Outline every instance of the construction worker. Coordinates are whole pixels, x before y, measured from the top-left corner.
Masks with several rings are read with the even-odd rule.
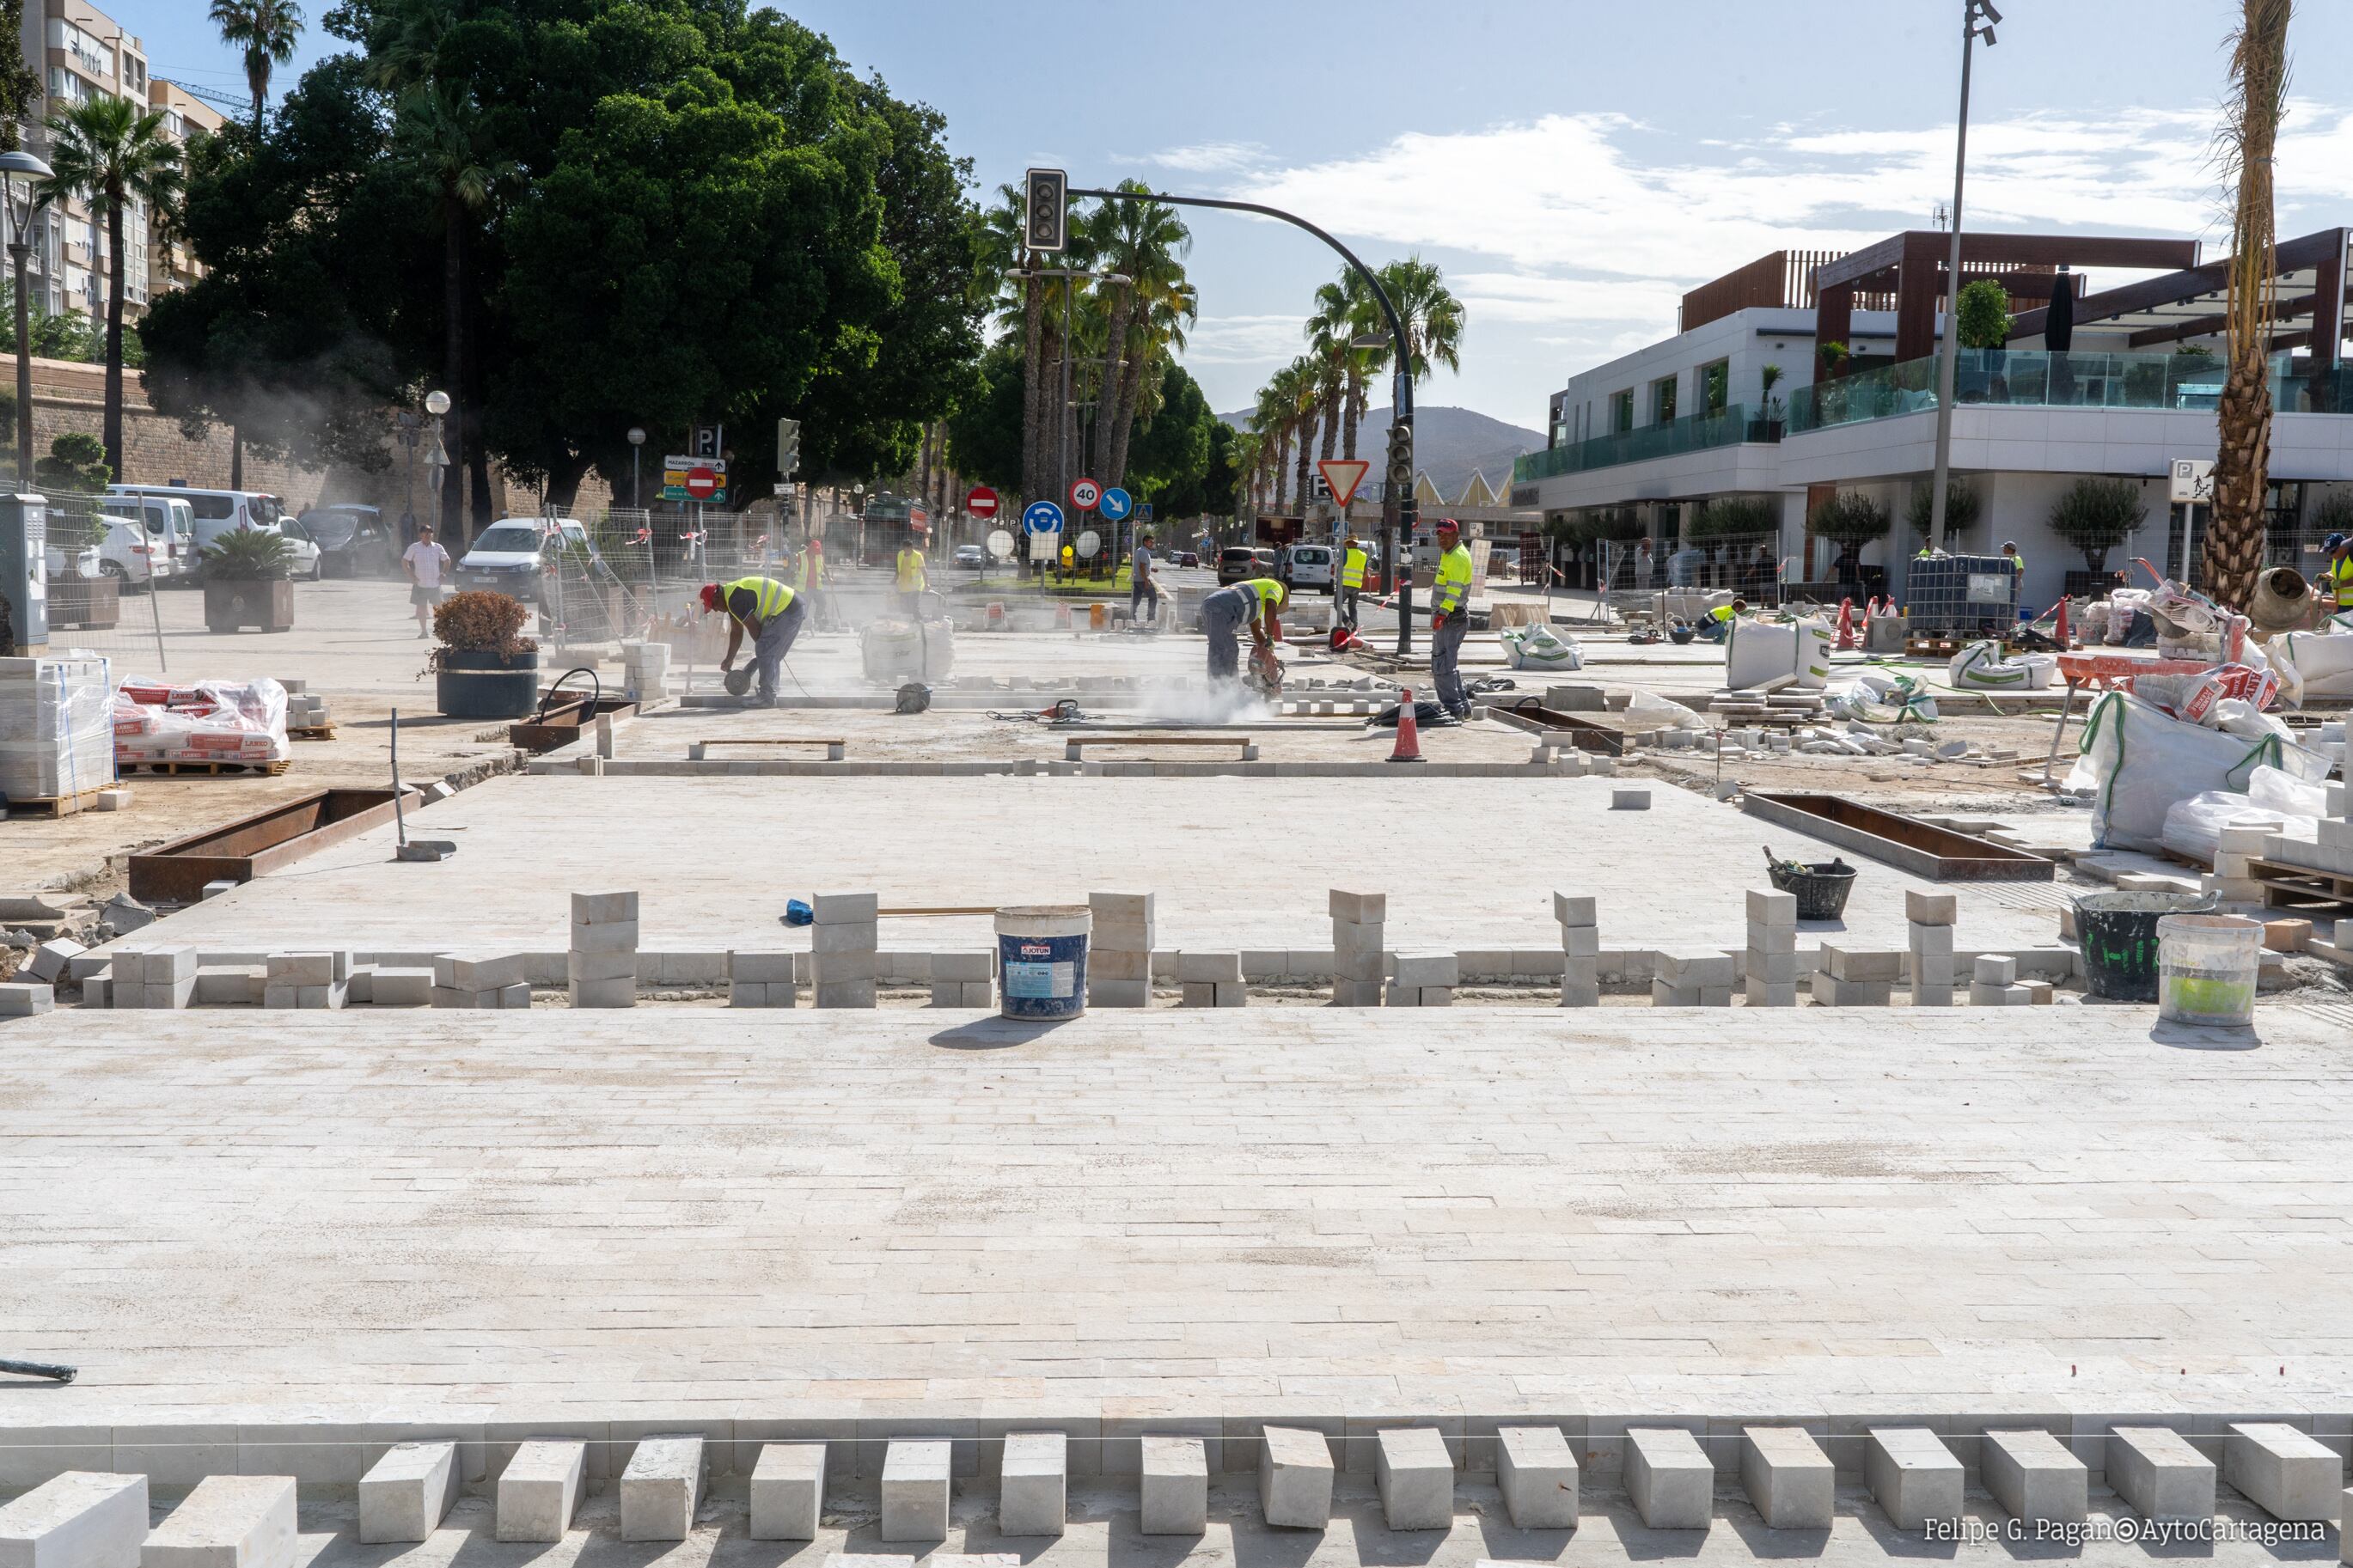
[[[896,559],[896,587],[900,605],[911,617],[920,617],[920,596],[927,586],[926,558],[911,535],[898,552]]]
[[[1247,626],[1253,644],[1253,659],[1271,652],[1272,642],[1281,638],[1279,613],[1287,603],[1288,590],[1273,578],[1249,578],[1210,594],[1201,602],[1201,624],[1208,643],[1208,672],[1212,682],[1235,680],[1239,676],[1239,629]]]
[[[2014,573],[2022,578],[2026,565],[2020,552],[2019,547],[2015,541],[2007,541],[2002,544],[2000,552],[2009,562]]]
[[[1449,517],[1435,524],[1440,555],[1431,590],[1431,638],[1430,668],[1438,701],[1459,721],[1468,717],[1470,703],[1459,669],[1459,654],[1469,627],[1468,601],[1474,570],[1469,550],[1461,543],[1460,523]]]
[[[2353,611],[2353,540],[2343,534],[2331,534],[2324,542],[2324,551],[2329,560],[2320,575],[2320,593],[2325,613],[2343,614]]]
[[[1747,607],[1746,599],[1736,597],[1730,604],[1715,607],[1703,617],[1697,630],[1701,637],[1712,642],[1726,641],[1732,625]]]
[[[1339,616],[1342,624],[1353,631],[1358,625],[1359,601],[1368,563],[1367,552],[1361,539],[1350,537],[1345,542],[1339,582]]]
[[[753,639],[753,660],[758,688],[750,706],[773,709],[777,700],[776,679],[780,664],[801,629],[807,613],[805,601],[787,584],[770,578],[749,576],[725,583],[705,584],[701,591],[701,602],[705,612],[724,611],[729,618],[728,645],[720,665],[723,672],[731,669],[746,631]]]

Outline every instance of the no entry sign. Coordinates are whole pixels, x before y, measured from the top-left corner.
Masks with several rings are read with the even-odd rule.
[[[993,489],[984,486],[975,486],[965,498],[965,509],[972,516],[984,519],[997,516],[999,505],[998,496]]]

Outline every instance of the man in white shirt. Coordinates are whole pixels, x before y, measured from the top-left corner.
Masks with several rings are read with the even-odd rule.
[[[417,540],[406,548],[402,558],[404,569],[412,584],[411,599],[419,630],[417,636],[421,640],[430,635],[429,615],[439,597],[443,577],[452,563],[447,551],[436,541],[431,525],[419,525]]]

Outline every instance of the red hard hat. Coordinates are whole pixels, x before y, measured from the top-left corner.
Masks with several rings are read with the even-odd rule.
[[[721,590],[716,584],[707,584],[702,586],[700,592],[700,600],[702,606],[706,611],[714,611],[720,608],[722,601]]]
[[[1444,518],[1438,521],[1435,526],[1438,531],[1460,532],[1460,525],[1456,519],[1449,518]]]

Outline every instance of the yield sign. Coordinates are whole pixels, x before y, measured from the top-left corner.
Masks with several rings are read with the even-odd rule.
[[[1348,506],[1363,478],[1370,467],[1369,461],[1359,459],[1328,459],[1319,461],[1318,468],[1324,479],[1335,506],[1344,509]]]

